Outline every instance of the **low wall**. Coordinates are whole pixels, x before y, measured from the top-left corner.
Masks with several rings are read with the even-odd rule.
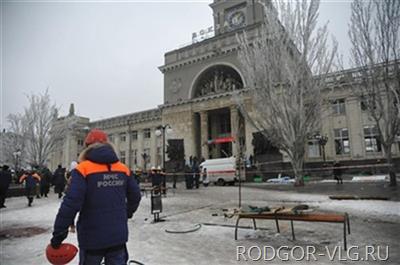
[[[366,175],[387,174],[386,160],[382,159],[370,159],[366,160],[348,160],[340,161],[340,165],[342,170],[342,175]],[[250,181],[256,176],[261,176],[265,180],[271,178],[276,178],[280,173],[283,175],[294,176],[290,163],[286,162],[278,162],[270,163],[267,161],[258,161],[258,165],[247,169],[246,179]],[[304,175],[307,175],[313,178],[319,178],[323,179],[328,178],[332,178],[332,174],[334,161],[328,161],[324,162],[306,162],[304,166]],[[394,158],[393,163],[396,173],[400,173],[400,158]]]

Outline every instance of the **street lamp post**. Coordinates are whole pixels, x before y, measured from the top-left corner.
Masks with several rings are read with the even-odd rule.
[[[156,136],[162,136],[162,167],[165,172],[165,137],[166,132],[168,134],[172,132],[172,129],[170,125],[168,124],[164,125],[159,126],[155,132]]]
[[[15,169],[15,173],[16,175],[18,171],[19,161],[21,154],[21,152],[18,148],[17,151],[13,152],[13,153],[15,160],[15,166],[14,171]]]

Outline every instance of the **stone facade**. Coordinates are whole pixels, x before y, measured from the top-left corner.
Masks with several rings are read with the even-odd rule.
[[[238,1],[216,0],[209,6],[213,9],[215,36],[166,53],[164,65],[158,68],[164,75],[164,103],[155,109],[92,122],[85,118],[79,117],[80,121],[77,131],[68,130],[63,147],[56,152],[52,158],[52,167],[59,163],[67,165],[77,157],[84,135],[84,127],[103,129],[108,133],[122,160],[132,168],[148,168],[162,165],[162,138],[155,134],[157,127],[168,125],[172,128],[172,133],[166,135],[166,139],[183,139],[186,160],[190,157],[214,158],[237,155],[240,149],[247,158],[253,155],[252,139],[256,129],[240,113],[236,108],[236,102],[231,95],[247,86],[249,80],[244,80],[237,56],[237,40],[235,35],[237,31],[245,29],[249,38],[257,33],[264,17],[262,5],[266,5],[269,1]],[[362,109],[359,101],[350,92],[357,87],[357,69],[350,69],[345,71],[332,74],[326,88],[326,98],[329,99],[325,113],[321,119],[321,128],[315,129],[328,138],[325,148],[326,160],[360,161],[370,159],[381,159],[384,155],[368,131],[373,123]],[[307,161],[322,161],[321,147],[314,140],[310,140],[307,152]],[[243,89],[242,96],[246,105],[251,109],[251,102]],[[400,156],[400,142],[393,149],[394,156]],[[60,123],[67,122],[71,117],[61,118]],[[144,159],[143,154],[147,154],[148,158]]]
[[[77,160],[80,152],[83,150],[85,137],[90,128],[100,128],[107,132],[110,141],[114,146],[122,162],[126,163],[130,168],[144,168],[148,169],[152,166],[162,166],[161,152],[162,144],[161,137],[157,137],[155,133],[157,127],[161,125],[161,113],[159,109],[153,109],[151,110],[115,117],[98,121],[90,122],[89,119],[73,115],[59,119],[58,123],[62,124],[69,123],[76,120],[85,121],[78,123],[74,122],[73,129],[66,130],[63,145],[55,151],[50,161],[50,165],[53,169],[59,164],[68,167],[71,161]]]

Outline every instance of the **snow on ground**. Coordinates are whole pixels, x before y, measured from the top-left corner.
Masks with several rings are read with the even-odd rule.
[[[330,200],[329,196],[312,194],[292,193],[280,191],[274,191],[268,190],[269,196],[273,198],[268,200],[278,204],[281,202],[288,203],[305,203],[309,205],[320,209],[332,211],[348,212],[350,215],[354,214],[365,217],[395,222],[400,222],[400,203],[392,201],[368,200]]]
[[[332,249],[336,246],[342,246],[343,229],[340,224],[314,223],[295,222],[296,241],[291,240],[290,222],[281,222],[281,233],[277,235],[274,221],[257,221],[258,230],[240,228],[238,235],[238,241],[234,241],[234,230],[235,218],[229,219],[223,217],[223,209],[238,207],[238,187],[202,187],[198,190],[186,190],[179,186],[175,193],[169,192],[167,197],[162,199],[164,212],[160,215],[167,221],[154,224],[150,211],[150,197],[143,196],[141,205],[133,220],[128,221],[130,229],[128,248],[131,258],[146,264],[221,264],[254,263],[236,261],[236,246],[269,246],[278,247],[284,245],[291,247],[296,245],[305,246],[314,246],[318,253],[323,253],[327,247]],[[399,254],[400,244],[398,238],[400,231],[400,203],[389,201],[331,201],[326,195],[304,194],[248,188],[243,188],[243,204],[266,206],[291,205],[301,203],[305,203],[323,210],[349,212],[351,220],[352,232],[348,240],[349,245],[364,246],[368,245],[381,246],[389,245],[392,251],[389,262],[381,264],[398,264]],[[27,207],[27,200],[23,197],[6,199],[7,208],[0,211],[1,231],[13,228],[38,227],[46,229],[47,232],[29,237],[20,237],[0,238],[1,250],[0,264],[5,265],[33,264],[37,265],[48,264],[43,252],[51,237],[52,225],[60,203],[53,193],[49,198],[35,199],[33,207]],[[181,234],[166,233],[165,230],[189,230],[197,224],[203,224],[199,230],[193,233]],[[343,264],[341,261],[330,262],[325,256],[312,264]],[[70,233],[65,242],[77,244],[76,234]],[[241,220],[240,225],[250,228],[252,224],[249,220]],[[282,264],[280,260],[275,260],[269,264]],[[380,264],[375,261],[361,263],[364,264]],[[79,258],[75,258],[71,264],[77,264]],[[309,264],[305,262],[293,262],[293,264]],[[260,265],[266,261],[253,262]]]

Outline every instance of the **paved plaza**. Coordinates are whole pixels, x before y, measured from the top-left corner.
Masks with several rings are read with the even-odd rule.
[[[176,191],[169,190],[167,197],[163,198],[163,222],[153,223],[153,218],[150,212],[150,197],[143,196],[141,204],[133,220],[129,220],[130,234],[128,246],[130,258],[147,265],[152,264],[265,264],[263,257],[258,261],[250,261],[258,256],[257,249],[266,246],[277,249],[282,246],[288,246],[289,251],[297,246],[315,248],[317,261],[311,261],[315,264],[344,264],[338,259],[349,259],[346,253],[336,254],[331,262],[327,256],[343,245],[343,227],[339,224],[313,223],[294,222],[297,241],[291,239],[290,223],[281,221],[281,234],[276,233],[275,222],[268,220],[257,221],[258,230],[251,229],[252,221],[242,220],[238,235],[238,241],[234,241],[234,226],[236,218],[224,218],[224,210],[238,207],[238,186],[219,187],[213,186],[187,191],[181,184]],[[247,187],[242,189],[243,205],[272,206],[303,204],[307,204],[320,210],[346,212],[350,214],[352,232],[348,239],[349,246],[359,246],[360,258],[365,257],[365,246],[381,247],[381,256],[385,257],[385,247],[389,245],[389,260],[385,262],[365,261],[361,264],[398,264],[400,244],[398,238],[400,231],[400,203],[395,201],[331,201],[327,195],[323,195]],[[32,207],[28,208],[26,198],[22,197],[8,198],[7,208],[1,210],[1,265],[30,264],[47,264],[44,250],[50,239],[53,222],[60,203],[53,193],[49,198],[36,199]],[[247,249],[253,246],[253,250],[245,262],[243,255],[237,262],[237,248]],[[195,232],[185,233],[167,233],[166,230],[180,232],[196,228],[196,224],[201,224],[201,228]],[[289,264],[308,264],[308,261],[294,261],[301,253],[289,259]],[[70,233],[65,242],[77,243],[76,234]],[[270,264],[280,264],[285,262],[276,257]],[[77,264],[79,259],[75,258],[72,264]],[[354,258],[353,252],[349,258]]]

